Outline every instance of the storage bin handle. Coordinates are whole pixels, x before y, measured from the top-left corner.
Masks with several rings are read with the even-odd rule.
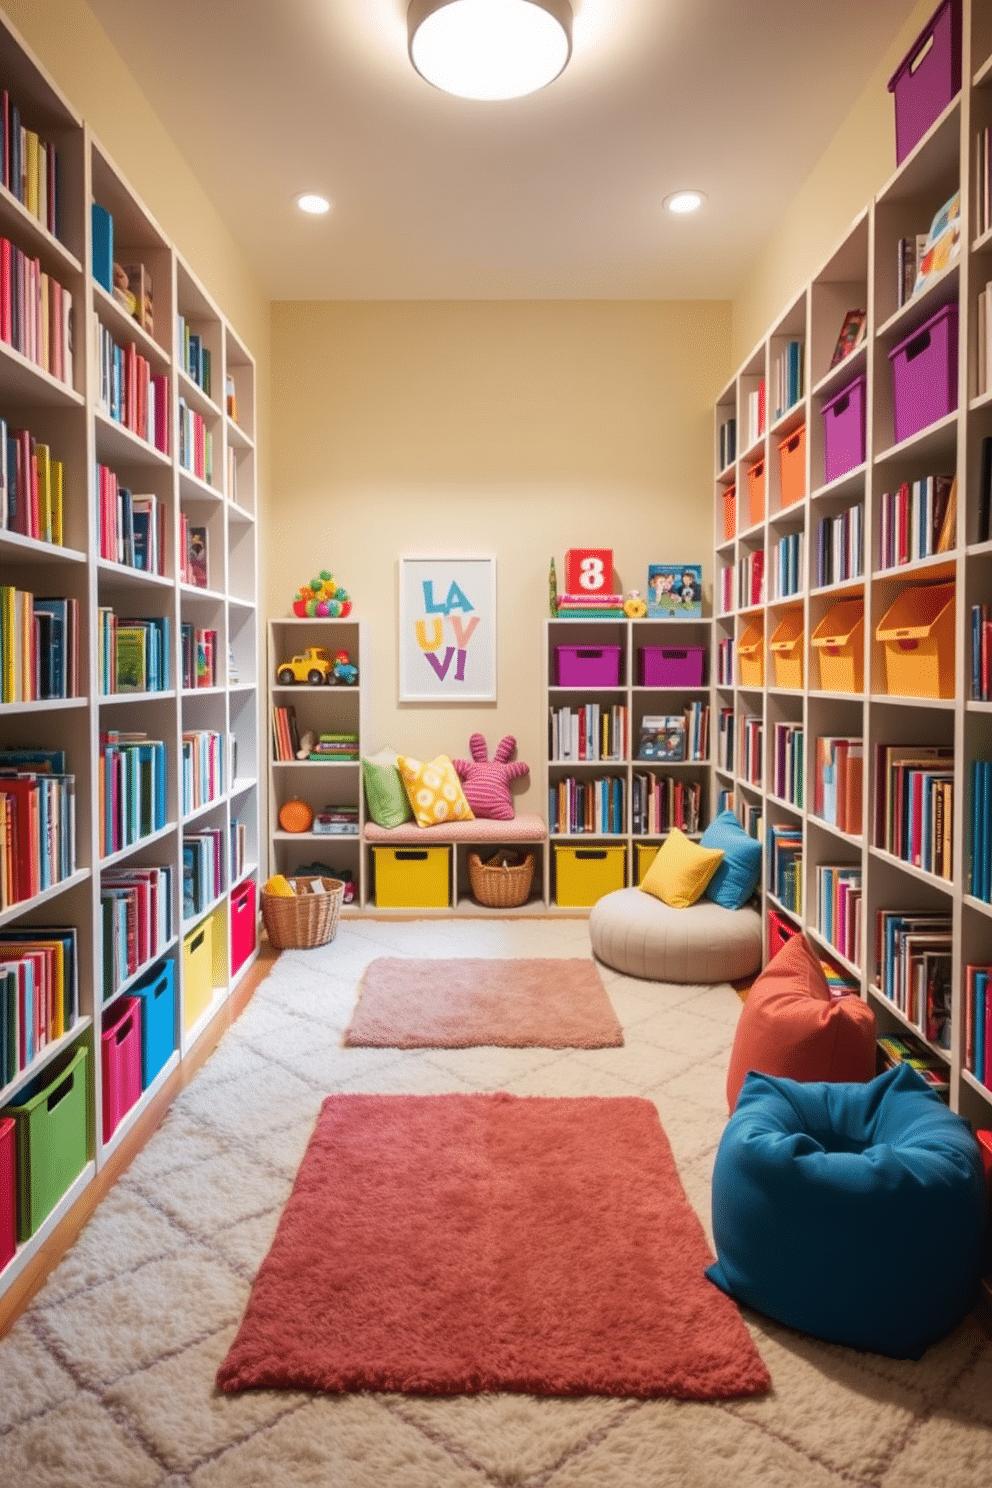
[[[931,343],[931,332],[930,328],[925,328],[911,341],[907,343],[905,350],[905,358],[907,362],[912,361],[923,352],[928,349]]]
[[[912,651],[918,648],[919,642],[915,639],[897,636],[899,649],[905,652]]]
[[[910,60],[908,69],[910,74],[915,73],[932,48],[935,40],[934,31],[931,29],[923,40],[921,45],[917,51]]]
[[[600,648],[578,648],[575,652],[576,657],[580,659],[603,659],[603,650]]]
[[[397,861],[422,861],[427,859],[427,849],[395,849],[395,857]]]
[[[190,953],[196,952],[203,943],[205,938],[205,930],[201,930],[193,937],[191,937],[188,943]]]
[[[604,849],[575,849],[575,856],[576,860],[602,860],[606,858],[608,850]]]
[[[850,404],[850,393],[847,392],[836,399],[832,406],[831,412],[834,418],[846,412]]]
[[[132,1033],[134,1022],[134,1011],[133,1008],[121,1022],[115,1032],[115,1043],[119,1045]]]
[[[793,454],[798,447],[802,436],[802,430],[799,430],[786,444],[786,449],[788,453]]]
[[[764,471],[764,459],[752,465],[748,475],[756,479],[760,477]]]
[[[62,1082],[49,1096],[47,1100],[47,1110],[50,1112],[70,1094],[73,1088],[75,1079],[75,1071],[70,1071]]]

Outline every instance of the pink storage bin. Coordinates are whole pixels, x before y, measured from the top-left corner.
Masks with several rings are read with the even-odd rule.
[[[822,406],[825,450],[825,483],[829,483],[865,461],[865,397],[866,379],[861,375]]]
[[[962,58],[962,28],[960,0],[943,0],[888,83],[888,90],[894,94],[897,166],[904,160],[961,88]]]
[[[15,1124],[11,1118],[0,1118],[0,1271],[13,1258],[16,1248],[16,1189]]]
[[[638,652],[640,685],[665,687],[670,686],[697,687],[703,684],[704,647],[673,648],[643,647]]]
[[[619,685],[621,648],[617,646],[593,647],[588,646],[576,647],[557,646],[556,651],[558,685],[572,687],[609,687]]]
[[[888,353],[893,375],[893,412],[894,442],[898,443],[946,416],[957,407],[958,307],[954,302],[935,313],[924,325]]]
[[[137,997],[124,997],[111,1010],[112,1021],[105,1025],[101,1035],[102,1075],[103,1139],[108,1141],[123,1117],[139,1099],[142,1091],[141,1056],[141,1000]]]

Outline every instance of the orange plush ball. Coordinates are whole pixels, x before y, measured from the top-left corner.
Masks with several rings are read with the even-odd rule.
[[[300,833],[308,831],[312,824],[314,815],[312,808],[301,800],[295,799],[285,802],[279,812],[279,824],[284,831]]]

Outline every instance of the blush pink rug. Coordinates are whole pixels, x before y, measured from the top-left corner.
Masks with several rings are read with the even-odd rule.
[[[622,1046],[624,1037],[594,961],[583,959],[490,959],[478,958],[424,959],[384,957],[371,961],[365,972],[357,1006],[344,1040],[345,1045],[410,1048],[486,1046],[572,1048]]]
[[[326,1099],[269,1253],[259,1270],[239,1332],[216,1377],[224,1392],[254,1387],[342,1392],[366,1389],[434,1394],[511,1390],[546,1395],[670,1396],[701,1400],[760,1394],[770,1389],[770,1378],[734,1303],[703,1276],[712,1257],[699,1221],[685,1196],[653,1104],[637,1097],[521,1098],[506,1094],[409,1096],[354,1094]]]

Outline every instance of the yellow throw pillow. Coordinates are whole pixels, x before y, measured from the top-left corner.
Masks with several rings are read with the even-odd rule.
[[[420,827],[428,827],[454,820],[474,820],[474,814],[464,794],[460,782],[449,757],[441,754],[427,764],[403,755],[397,757],[397,765],[417,823]]]
[[[652,862],[640,885],[641,889],[675,908],[689,907],[701,897],[724,857],[724,850],[704,848],[688,839],[678,828],[672,828]]]

